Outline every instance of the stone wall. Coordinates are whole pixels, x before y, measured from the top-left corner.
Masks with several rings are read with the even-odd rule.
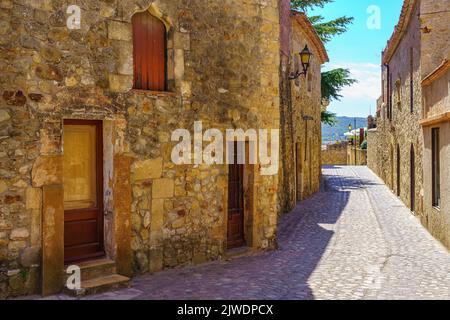
[[[323,149],[322,150],[321,155],[322,161],[322,165],[347,165],[347,151],[348,143],[344,143],[333,145],[328,145]]]
[[[450,18],[450,0],[435,0],[431,1],[420,1],[420,18],[422,31],[421,36],[421,58],[422,62],[421,69],[421,76],[425,77],[441,64],[444,59],[450,59],[450,38],[448,35],[448,22]]]
[[[419,216],[422,212],[423,196],[422,160],[423,148],[423,136],[419,122],[422,110],[421,97],[421,71],[420,67],[421,37],[419,14],[419,1],[411,1],[409,6],[410,22],[405,28],[404,33],[395,51],[387,62],[392,79],[391,93],[387,92],[387,81],[385,81],[382,105],[384,109],[377,120],[377,133],[369,133],[368,144],[368,164],[371,169],[378,174],[395,193],[399,193],[401,200],[410,207],[411,203],[411,169],[410,160],[411,148],[414,147],[415,161],[415,197],[414,210]],[[392,121],[388,119],[387,111],[390,94],[392,98]],[[413,82],[413,112],[411,112],[411,99],[410,80],[412,75]],[[383,78],[388,80],[388,68],[383,66]],[[400,183],[397,183],[397,168],[400,172]],[[413,61],[411,74],[411,51]],[[400,152],[398,160],[397,147]],[[399,160],[401,167],[396,166]],[[400,191],[396,186],[400,185]]]
[[[281,139],[282,165],[280,173],[280,186],[279,203],[281,212],[288,212],[294,208],[297,202],[306,198],[319,191],[321,170],[321,66],[328,58],[324,49],[314,30],[304,15],[297,15],[293,14],[292,23],[291,43],[290,48],[291,52],[289,57],[282,55],[281,74],[282,78],[281,87]],[[299,53],[307,45],[313,55],[310,68],[306,77],[302,74],[297,80],[288,80],[289,74],[294,74],[298,70],[302,71],[302,67],[299,61]]]
[[[277,0],[222,1],[155,1],[152,12],[159,12],[168,26],[168,79],[170,92],[155,93],[132,90],[133,69],[132,58],[131,17],[133,13],[148,9],[153,2],[149,0],[72,1],[81,7],[81,30],[69,30],[66,26],[67,1],[17,1],[5,0],[0,2],[0,64],[1,76],[0,123],[0,297],[38,292],[52,262],[56,262],[53,270],[59,270],[62,261],[51,259],[52,253],[61,258],[62,235],[55,232],[54,222],[61,223],[62,157],[63,119],[81,119],[102,120],[109,131],[107,139],[105,205],[111,216],[111,231],[106,230],[107,252],[110,257],[125,262],[121,265],[126,270],[127,260],[132,259],[132,273],[153,272],[166,268],[218,259],[223,255],[226,248],[226,231],[227,167],[222,165],[212,166],[175,166],[171,161],[171,150],[175,144],[169,140],[172,130],[185,128],[192,132],[194,121],[203,121],[204,128],[278,129],[280,125],[279,99],[279,17]],[[257,249],[269,249],[275,246],[277,210],[278,176],[262,176],[255,170],[252,202],[254,235],[248,245]],[[318,65],[313,68],[315,85],[320,84]],[[49,288],[50,292],[63,284],[54,282]],[[131,236],[127,241],[127,225]],[[320,136],[316,125],[314,133]]]
[[[426,80],[422,83],[423,103],[423,111],[422,118],[424,142],[424,159],[423,163],[424,189],[424,213],[421,220],[428,230],[448,248],[450,248],[450,128],[450,43],[449,35],[450,0],[440,1],[422,1],[421,7],[422,41],[422,77]],[[439,128],[440,134],[441,206],[437,208],[433,206],[432,169],[432,128]]]
[[[382,169],[381,165],[382,163],[381,158],[379,155],[379,151],[380,153],[379,146],[380,146],[378,143],[379,139],[378,134],[378,130],[376,129],[370,129],[372,130],[368,130],[367,137],[367,143],[368,147],[367,152],[367,165],[374,173],[380,177],[382,176]]]
[[[352,146],[348,146],[347,151],[347,163],[348,165],[357,166],[366,166],[367,164],[367,150],[360,149],[360,147],[356,148]]]
[[[393,39],[399,39],[391,42],[384,54],[384,62],[389,64],[393,79],[392,89],[393,111],[393,121],[388,120],[387,111],[389,93],[384,85],[382,109],[377,120],[378,126],[377,131],[369,132],[368,141],[368,166],[382,178],[395,193],[399,194],[402,201],[411,208],[431,233],[450,248],[450,221],[448,217],[448,151],[448,120],[446,115],[447,109],[449,75],[445,66],[450,54],[450,44],[448,34],[449,0],[431,1],[405,1],[400,21],[409,21],[409,24],[403,24],[394,34]],[[432,206],[431,149],[431,127],[440,127],[442,132],[441,150],[442,172],[441,178],[442,190],[442,208],[438,210]],[[411,93],[409,84],[411,77],[410,66],[411,50],[413,54],[413,113],[410,109]],[[383,79],[387,80],[387,68],[383,69]],[[414,150],[414,168],[412,168],[411,155]],[[411,171],[414,170],[415,180],[412,181]],[[435,69],[439,75],[431,75]],[[415,201],[411,203],[413,194]]]

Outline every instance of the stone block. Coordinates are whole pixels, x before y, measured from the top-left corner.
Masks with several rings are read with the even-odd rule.
[[[151,216],[150,212],[147,212],[144,216],[143,221],[143,225],[145,229],[148,229],[149,225],[150,227],[151,220]]]
[[[162,179],[158,179],[154,180],[152,188],[152,198],[155,199],[159,199],[172,198],[174,195],[174,179],[164,178]]]
[[[178,49],[174,50],[174,75],[176,80],[180,80],[183,79],[185,70],[184,59],[184,51],[181,49]]]
[[[26,209],[41,209],[42,201],[42,189],[38,188],[28,187],[26,193]]]
[[[29,236],[30,235],[28,229],[26,228],[18,228],[12,230],[10,237],[11,240],[20,240],[27,239]]]
[[[175,49],[190,50],[190,36],[188,33],[184,33],[176,32],[174,35],[174,47]]]
[[[163,164],[163,158],[156,158],[158,159],[153,159],[141,161],[134,161],[132,168],[132,176],[134,181],[139,181],[151,179],[156,179],[161,178],[162,174]]]
[[[121,75],[129,75],[133,76],[134,72],[133,51],[133,47],[131,43],[122,41],[115,41],[114,44],[118,54],[117,62],[116,60],[117,72]]]
[[[109,77],[109,87],[111,91],[116,92],[127,92],[132,89],[133,85],[133,77],[132,75],[128,75],[110,74]]]
[[[20,257],[20,262],[22,266],[26,267],[30,267],[39,264],[40,256],[40,248],[36,247],[30,247],[25,249],[24,250]]]
[[[178,229],[183,227],[184,225],[185,227],[185,218],[180,218],[178,219],[173,222],[172,223],[172,228],[174,229]]]
[[[153,245],[157,244],[161,241],[163,233],[162,232],[164,225],[164,211],[165,213],[164,204],[165,200],[161,199],[154,199],[152,202],[152,206],[150,226],[150,240]]]
[[[27,244],[26,241],[22,240],[13,240],[15,241],[10,241],[8,244],[8,250],[11,251],[18,251],[26,247]]]
[[[41,209],[32,209],[31,214],[31,225],[30,242],[32,246],[41,246],[41,217],[42,217],[41,213]]]
[[[157,248],[153,249],[149,249],[149,271],[152,273],[158,272],[162,270],[163,270],[163,252],[161,248]]]
[[[124,155],[116,155],[114,158],[114,205],[116,217],[115,222],[116,260],[117,272],[122,275],[129,276],[133,274],[132,264],[131,235],[132,235],[131,226],[131,211],[132,195],[130,180],[131,182],[131,158]]]
[[[8,187],[7,183],[5,181],[1,180],[0,181],[0,194],[6,191],[7,191]]]
[[[7,111],[2,109],[1,111],[0,109],[0,123],[7,121],[11,118],[8,112]]]
[[[128,23],[117,21],[109,21],[108,26],[108,38],[112,40],[132,41],[132,28],[130,23]]]
[[[50,65],[41,64],[37,66],[35,70],[36,76],[42,79],[47,80],[54,80],[59,82],[63,80],[63,77],[60,70],[55,66],[51,65]]]
[[[38,158],[35,162],[33,166],[32,173],[32,183],[34,187],[41,187],[47,185],[55,185],[62,184],[62,179],[63,171],[62,167],[63,165],[62,156],[58,155],[59,156],[42,156]]]
[[[57,293],[62,289],[63,285],[64,253],[64,222],[63,189],[62,185],[43,186],[43,207],[42,232],[43,236],[42,243],[42,293],[44,296]]]

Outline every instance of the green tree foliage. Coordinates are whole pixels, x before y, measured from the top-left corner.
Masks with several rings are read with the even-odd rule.
[[[337,123],[337,118],[336,114],[326,110],[323,110],[321,114],[322,122],[330,126],[335,126]]]
[[[311,16],[309,18],[320,37],[324,43],[328,42],[335,36],[345,33],[348,29],[348,25],[352,23],[354,19],[350,17],[344,16],[330,21],[324,22],[324,17],[320,16]]]
[[[322,98],[330,102],[334,100],[339,100],[343,96],[339,94],[344,87],[349,86],[357,82],[356,80],[350,78],[350,71],[347,69],[340,68],[327,71],[322,73]]]
[[[292,0],[291,3],[291,7],[294,9],[299,11],[306,12],[310,9],[317,7],[323,8],[325,4],[333,2],[335,0]]]
[[[343,97],[339,93],[345,86],[349,86],[355,83],[357,81],[350,78],[350,73],[348,69],[339,68],[322,73],[322,97],[323,101],[330,102],[334,100],[339,100]],[[344,33],[348,30],[348,26],[353,23],[354,18],[345,16],[326,22],[324,17],[319,15],[308,16],[318,34],[324,43],[328,42],[334,37]],[[291,7],[295,10],[304,12],[308,15],[308,10],[316,8],[321,8],[330,3],[334,2],[334,0],[291,0]],[[336,114],[326,111],[322,111],[322,122],[333,126],[336,122]]]

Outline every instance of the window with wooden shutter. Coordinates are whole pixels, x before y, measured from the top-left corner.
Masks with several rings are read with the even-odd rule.
[[[134,89],[157,91],[166,91],[166,29],[163,22],[146,11],[144,12],[135,14],[132,19],[133,31],[133,44],[134,66]]]

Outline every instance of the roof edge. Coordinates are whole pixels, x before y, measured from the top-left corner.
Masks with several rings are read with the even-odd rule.
[[[404,0],[400,15],[399,20],[390,38],[387,43],[386,47],[382,53],[382,64],[386,64],[390,61],[402,39],[404,34],[408,27],[414,10],[413,10],[417,0]]]
[[[324,44],[311,22],[308,18],[305,13],[293,10],[291,10],[291,15],[303,28],[307,36],[316,47],[318,49],[321,65],[329,61],[329,57]]]

